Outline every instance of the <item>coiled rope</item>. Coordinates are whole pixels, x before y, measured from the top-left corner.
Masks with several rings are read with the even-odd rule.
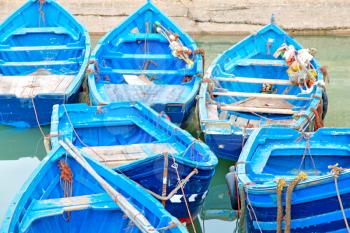
[[[73,174],[71,169],[66,161],[62,160],[61,159],[58,163],[58,165],[60,172],[60,180],[62,188],[64,192],[64,198],[71,197],[72,197],[73,179]],[[65,218],[64,217],[65,221],[70,221],[70,213],[68,210],[67,214],[67,218]]]

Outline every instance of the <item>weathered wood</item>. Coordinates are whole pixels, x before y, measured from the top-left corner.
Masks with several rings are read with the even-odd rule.
[[[0,80],[1,84],[0,89],[0,95],[14,95],[20,98],[28,98],[33,97],[39,94],[56,94],[63,93],[67,90],[74,79],[75,75],[41,75],[37,76],[33,75],[26,76],[0,76]]]
[[[290,109],[294,107],[295,106],[285,100],[279,99],[271,99],[265,98],[259,99],[261,98],[250,97],[252,98],[248,98],[243,101],[239,101],[232,104],[231,103],[232,106],[249,107],[262,107],[278,109]]]
[[[236,65],[241,66],[278,66],[282,67],[283,66],[287,66],[286,62],[284,60],[270,59],[241,59],[236,62]]]
[[[130,85],[150,85],[152,84],[152,80],[151,82],[145,75],[123,75],[125,81]]]
[[[249,107],[244,107],[228,105],[223,105],[222,107],[221,105],[221,110],[231,111],[244,112],[248,112],[263,113],[278,114],[289,115],[293,115],[297,113],[297,111],[294,111],[290,109],[275,109],[267,108]]]
[[[213,92],[212,94],[215,96],[224,96],[243,97],[248,97],[265,98],[278,99],[297,100],[309,100],[312,98],[306,97],[300,97],[295,95],[291,95],[273,94],[253,93],[241,92]]]
[[[208,104],[207,108],[208,112],[208,119],[213,120],[219,120],[217,105],[215,104]]]
[[[97,173],[80,153],[76,147],[67,139],[64,141],[66,142],[60,141],[59,142],[70,155],[92,176],[95,178],[95,179],[118,205],[121,209],[128,217],[142,232],[147,233],[156,233],[158,232],[150,223],[141,212],[140,212],[121,194],[117,191]]]
[[[122,165],[151,156],[159,155],[161,154],[168,153],[172,154],[177,153],[177,150],[168,143],[155,143],[153,144],[140,144],[130,145],[110,146],[88,147],[84,147],[82,150],[87,153],[92,157],[102,163],[111,168],[113,168]]]
[[[233,78],[225,77],[215,77],[214,79],[219,81],[222,82],[235,82],[248,83],[261,84],[265,84],[288,85],[292,85],[292,84],[289,80],[275,79],[256,78],[244,77],[231,77]]]

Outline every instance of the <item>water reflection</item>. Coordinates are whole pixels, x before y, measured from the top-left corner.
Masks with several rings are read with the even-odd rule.
[[[17,193],[28,178],[37,166],[39,165],[40,161],[37,157],[25,157],[15,160],[2,160],[0,163],[0,183],[4,185],[0,185],[0,220],[2,220],[5,213],[10,202],[13,200],[15,193]]]

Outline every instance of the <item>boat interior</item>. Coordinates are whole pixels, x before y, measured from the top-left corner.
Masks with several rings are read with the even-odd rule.
[[[0,89],[0,94],[7,94],[25,98],[32,94],[32,96],[42,93],[64,93],[72,82],[75,76],[79,71],[84,60],[87,40],[83,30],[75,20],[63,10],[57,9],[58,5],[53,2],[47,2],[42,5],[37,1],[29,2],[23,6],[21,14],[12,15],[0,28],[0,79],[3,84]]]
[[[277,141],[274,139],[269,139],[264,142],[259,144],[250,158],[246,166],[246,172],[251,180],[259,184],[275,184],[276,178],[283,178],[287,181],[291,181],[301,172],[305,172],[307,175],[309,180],[323,176],[330,175],[331,169],[328,167],[338,164],[338,166],[347,170],[350,168],[350,149],[346,142],[342,143],[329,141],[310,141],[310,147],[307,146],[307,139],[303,138],[299,138],[295,140],[290,140],[285,142]]]
[[[281,58],[276,59],[273,55],[278,48],[284,43],[291,44],[298,48],[298,46],[289,37],[283,38],[277,30],[275,25],[270,25],[266,27],[265,31],[251,36],[246,39],[225,52],[216,62],[211,74],[212,82],[208,95],[208,118],[214,120],[229,120],[239,127],[245,127],[252,128],[266,126],[270,124],[291,125],[296,121],[292,116],[302,110],[305,110],[312,100],[314,91],[310,93],[301,93],[301,89],[297,85],[293,85],[289,80],[287,72],[288,67],[285,61]]]
[[[191,92],[195,84],[199,85],[193,76],[197,73],[197,68],[195,56],[191,56],[192,61],[194,58],[194,65],[190,66],[183,60],[173,55],[173,52],[169,46],[170,44],[166,37],[157,31],[156,23],[160,24],[168,30],[178,33],[180,41],[192,51],[196,48],[194,43],[188,36],[184,34],[175,26],[151,3],[147,3],[137,14],[131,16],[117,28],[109,34],[101,41],[97,47],[95,58],[98,64],[99,74],[95,81],[100,94],[108,93],[104,98],[111,102],[140,100],[150,105],[157,103],[167,103],[171,102],[184,103],[191,97]]]

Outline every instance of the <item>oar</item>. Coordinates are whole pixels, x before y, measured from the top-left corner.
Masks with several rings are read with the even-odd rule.
[[[80,153],[78,149],[77,149],[67,138],[64,143],[61,139],[59,142],[63,147],[82,167],[95,178],[95,179],[103,188],[121,209],[128,217],[142,232],[147,233],[159,233],[150,223],[141,212],[140,212],[121,194],[117,191],[108,183],[97,173]]]

